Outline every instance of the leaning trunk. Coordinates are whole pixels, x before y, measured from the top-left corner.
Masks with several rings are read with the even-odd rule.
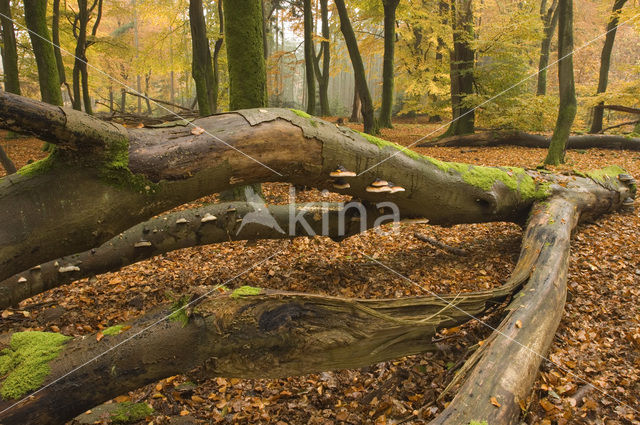
[[[566,150],[566,145],[576,113],[577,107],[573,69],[573,0],[559,0],[558,53],[558,57],[561,58],[558,65],[558,72],[560,97],[558,117],[551,141],[545,164],[556,165],[564,163],[564,159]]]
[[[396,10],[400,0],[383,0],[384,16],[384,44],[383,75],[382,102],[379,119],[379,126],[386,128],[392,128],[391,120],[394,96],[394,62],[395,40]]]
[[[601,58],[597,94],[605,93],[608,85],[608,75],[610,67],[611,57],[619,20],[619,13],[627,0],[615,0],[612,11],[611,17],[607,25],[607,31],[604,45],[601,54]],[[602,131],[604,107],[604,100],[594,107],[592,123],[589,132],[592,133],[598,133]]]
[[[34,54],[36,60],[41,97],[44,102],[55,105],[63,105],[58,71],[54,51],[52,46],[48,28],[46,13],[47,13],[47,2],[40,0],[24,0],[25,21],[28,29]]]
[[[374,135],[379,132],[377,122],[374,116],[374,109],[372,100],[368,86],[363,61],[358,46],[356,37],[350,21],[344,0],[336,0],[335,4],[339,14],[341,31],[344,37],[352,64],[355,78],[357,92],[360,99],[365,133]]]
[[[2,61],[4,73],[4,89],[5,91],[19,95],[21,94],[20,90],[18,61],[15,34],[13,24],[10,4],[10,0],[0,0],[0,20],[2,27]]]

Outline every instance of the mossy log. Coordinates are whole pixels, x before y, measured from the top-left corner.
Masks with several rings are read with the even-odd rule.
[[[421,143],[418,147],[493,147],[509,145],[526,147],[531,148],[548,148],[550,144],[550,139],[546,136],[514,130],[502,130],[498,131],[481,132],[467,135],[447,137]],[[640,151],[640,138],[620,135],[588,134],[590,135],[573,135],[569,136],[567,144],[567,149],[588,149],[592,148],[613,149],[623,149],[636,151]]]

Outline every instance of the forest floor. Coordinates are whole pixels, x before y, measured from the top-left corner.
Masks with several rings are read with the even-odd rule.
[[[251,243],[235,242],[176,251],[94,278],[91,283],[85,279],[24,301],[18,308],[3,311],[0,332],[35,330],[60,332],[74,336],[88,334],[130,319],[179,294],[192,292],[195,286],[213,286],[225,282],[258,261],[277,254],[248,273],[226,284],[229,288],[243,285],[353,297],[374,298],[427,295],[425,289],[438,293],[457,293],[498,286],[506,280],[520,252],[521,229],[512,223],[493,223],[446,227],[402,224],[397,232],[382,237],[371,231],[336,243],[325,237]],[[640,424],[640,291],[640,207],[632,214],[610,214],[590,224],[580,225],[573,240],[568,284],[569,292],[564,317],[531,396],[523,408],[522,422],[529,424]],[[196,376],[175,376],[118,397],[117,401],[145,401],[155,409],[155,413],[139,423],[168,424],[214,423],[269,424],[373,424],[426,423],[444,408],[451,397],[435,401],[473,346],[488,336],[491,330],[473,321],[463,326],[441,332],[438,352],[408,357],[356,370],[344,370],[275,380],[200,379]],[[443,160],[485,165],[537,166],[546,155],[543,149],[507,148],[425,148],[416,150]],[[568,152],[568,167],[581,170],[617,164],[640,177],[640,152],[591,149]],[[17,167],[44,156],[36,139],[0,140]],[[435,129],[433,125],[403,123],[383,132],[382,137],[406,145]],[[463,258],[424,243],[413,237],[416,231],[467,251],[469,255]],[[264,184],[267,203],[287,203],[287,184]],[[300,193],[297,201],[342,200],[341,196],[311,190]],[[364,254],[372,256],[423,287],[419,287],[372,262]],[[491,325],[500,322],[499,313],[486,318]],[[213,196],[190,205],[216,200]]]

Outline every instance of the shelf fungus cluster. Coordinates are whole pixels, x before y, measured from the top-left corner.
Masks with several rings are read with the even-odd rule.
[[[406,191],[404,187],[397,185],[392,182],[377,178],[376,180],[369,185],[366,189],[367,192],[378,193],[394,193]]]
[[[356,177],[357,175],[355,172],[347,170],[346,168],[341,165],[329,174],[332,177],[334,177],[333,183],[333,187],[337,189],[347,189],[351,187],[349,183],[343,178],[348,177]]]

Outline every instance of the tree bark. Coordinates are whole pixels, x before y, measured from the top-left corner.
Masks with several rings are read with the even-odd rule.
[[[383,74],[382,101],[379,119],[379,126],[385,128],[392,128],[391,120],[394,97],[394,63],[395,41],[396,35],[395,31],[396,21],[396,10],[400,0],[383,0],[384,18],[384,43]]]
[[[340,204],[322,203],[276,206],[266,206],[242,202],[228,202],[167,214],[136,225],[113,238],[99,247],[80,253],[52,260],[0,282],[0,308],[6,308],[30,297],[56,287],[99,274],[116,271],[128,265],[165,253],[184,248],[238,240],[281,239],[321,235],[339,241],[381,224],[380,219],[389,213],[385,209],[381,211],[373,205],[367,206],[363,216],[354,208],[346,208]],[[252,217],[262,208],[270,215],[260,214],[254,222]],[[269,215],[276,221],[269,222]]]
[[[558,15],[557,0],[554,0],[548,10],[545,11],[546,4],[546,0],[541,1],[540,13],[543,26],[543,36],[541,46],[540,56],[538,70],[537,88],[536,95],[546,95],[547,85],[547,71],[549,60],[551,43],[558,21]]]
[[[314,63],[315,59],[313,33],[313,17],[311,4],[311,0],[303,0],[304,39],[304,51],[305,73],[305,78],[307,93],[307,101],[306,112],[311,115],[315,115],[316,99],[315,80]]]
[[[247,108],[254,108],[267,105],[266,78],[266,68],[263,54],[262,19],[262,11],[261,0],[225,0],[224,7],[225,33],[229,74],[229,85],[230,109],[235,110]]]
[[[90,7],[87,0],[78,0],[78,10],[73,25],[73,33],[76,39],[76,44],[74,66],[72,73],[73,85],[73,108],[80,111],[84,105],[84,111],[89,114],[93,114],[91,98],[89,92],[88,71],[88,59],[86,55],[87,50],[95,41],[89,40],[88,27],[91,15],[97,6],[96,17],[90,36],[95,37],[101,20],[102,12],[102,0],[95,0]]]
[[[466,97],[473,94],[475,53],[471,44],[474,37],[472,0],[451,0],[451,20],[453,32],[453,48],[450,53],[451,96],[452,108],[452,121],[444,136],[462,135],[474,132],[475,120],[474,108],[464,103]]]
[[[328,89],[330,80],[330,38],[331,36],[329,24],[328,0],[320,0],[322,35],[323,40],[320,45],[320,52],[318,56],[315,56],[315,48],[313,52],[314,58],[313,64],[315,76],[317,80],[320,104],[320,116],[331,116],[328,93]],[[322,57],[322,70],[319,65],[320,57]]]
[[[619,21],[619,13],[627,0],[615,0],[612,10],[611,16],[607,25],[607,31],[603,48],[601,53],[601,57],[598,86],[596,94],[600,94],[606,92],[608,81],[608,76],[610,65],[612,52],[617,30],[617,26]],[[599,133],[602,129],[603,123],[604,101],[601,101],[594,107],[592,121],[589,133]]]
[[[217,113],[219,108],[218,104],[219,94],[220,70],[219,69],[219,55],[223,45],[224,39],[224,25],[223,4],[223,0],[217,0],[217,7],[219,26],[219,35],[214,44],[213,61],[213,112]]]
[[[10,4],[10,0],[0,0],[0,20],[2,27],[2,59],[4,78],[4,89],[5,91],[19,95],[21,94],[20,89],[18,60],[15,33],[13,24]]]
[[[374,109],[372,100],[368,86],[363,61],[358,46],[356,37],[351,24],[344,0],[336,0],[335,4],[339,15],[341,31],[345,40],[354,72],[356,89],[361,103],[361,108],[364,124],[364,132],[369,134],[374,135],[379,133],[378,125],[374,115]]]
[[[24,0],[25,20],[29,33],[33,50],[37,65],[38,77],[42,101],[54,105],[63,105],[59,76],[54,51],[52,46],[48,28],[46,13],[47,13],[47,2],[39,0]]]
[[[509,145],[533,148],[543,148],[548,149],[550,145],[550,138],[542,135],[528,133],[515,130],[511,131],[505,130],[503,131],[493,131],[453,137],[441,138],[431,141],[421,143],[417,147],[432,147],[436,146],[457,147],[492,147]],[[568,137],[566,149],[588,149],[592,148],[615,149],[623,149],[636,151],[640,151],[640,138],[635,138],[619,135],[574,135]]]
[[[560,97],[558,117],[549,148],[544,164],[557,165],[564,163],[567,142],[576,113],[577,107],[573,67],[573,0],[559,0],[558,53],[559,60],[558,69],[558,73]]]
[[[1,145],[0,147],[0,163],[3,167],[5,170],[7,175],[13,174],[17,171],[15,166],[2,147]]]
[[[304,118],[289,110],[275,109],[246,110],[194,120],[192,126],[132,129],[101,121],[76,111],[63,109],[7,93],[0,93],[0,126],[10,130],[34,133],[44,140],[57,144],[57,151],[47,159],[0,180],[0,221],[5,224],[0,229],[0,280],[50,260],[96,247],[126,229],[159,213],[205,195],[263,181],[282,181],[324,189],[334,190],[329,173],[341,165],[358,173],[383,160],[375,169],[350,180],[350,187],[341,192],[367,201],[393,200],[403,215],[428,218],[434,225],[494,221],[523,221],[532,203],[562,188],[548,175],[516,168],[481,167],[442,162],[375,139],[371,141],[360,134],[321,120]],[[382,194],[367,192],[366,188],[377,176],[406,188],[405,192]],[[49,206],[40,210],[28,206],[34,204]],[[194,134],[194,126],[208,130]],[[277,141],[279,150],[271,149]],[[263,166],[252,159],[258,157]]]
[[[361,103],[359,95],[358,90],[354,82],[354,92],[352,106],[351,115],[349,119],[350,122],[358,123],[362,121],[361,118]]]
[[[207,33],[206,21],[204,16],[202,0],[190,0],[189,5],[189,17],[192,39],[192,75],[195,82],[199,110],[201,116],[208,116],[215,112],[214,104],[216,104],[214,92],[215,88],[214,79],[214,74],[212,60]]]

